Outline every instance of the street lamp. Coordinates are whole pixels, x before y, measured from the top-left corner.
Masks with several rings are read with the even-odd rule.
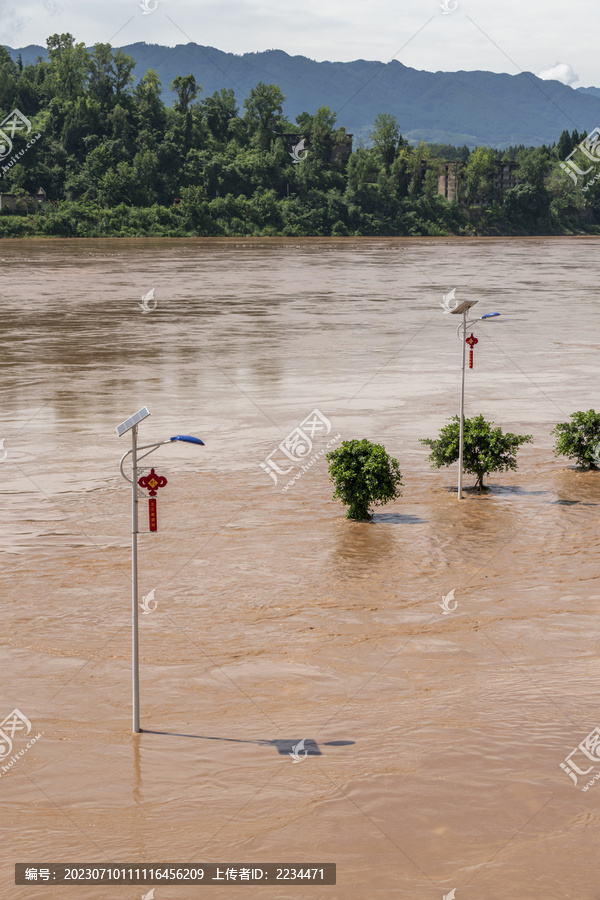
[[[464,442],[464,399],[465,377],[466,345],[467,338],[466,335],[467,328],[475,324],[480,319],[473,319],[467,323],[467,313],[478,301],[464,301],[459,303],[450,313],[463,316],[463,322],[457,327],[457,334],[460,338],[460,333],[461,326],[463,331],[462,338],[462,361],[461,384],[460,411],[459,464],[458,487],[458,500],[462,499],[463,456]],[[486,314],[480,317],[481,320],[497,317],[500,313],[495,312]]]
[[[121,457],[119,469],[124,479],[132,484],[132,682],[133,704],[133,733],[140,733],[139,712],[139,683],[138,618],[138,574],[137,551],[138,517],[138,461],[146,457],[160,446],[173,442],[185,442],[204,446],[204,442],[198,438],[186,435],[177,435],[166,440],[138,447],[137,442],[137,425],[151,414],[145,406],[117,427],[117,434],[121,436],[131,429],[132,436],[132,447]],[[131,454],[132,475],[131,479],[124,473],[123,466],[125,459]],[[138,456],[139,450],[147,450],[142,455]]]

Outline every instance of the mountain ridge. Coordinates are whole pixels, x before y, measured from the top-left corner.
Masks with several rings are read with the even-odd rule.
[[[555,143],[564,129],[588,132],[600,124],[600,89],[592,87],[574,89],[557,81],[544,81],[531,73],[512,75],[481,70],[448,72],[413,69],[396,60],[386,63],[361,59],[350,62],[317,61],[277,49],[236,54],[193,43],[179,44],[174,47],[139,42],[121,47],[137,61],[134,73],[136,83],[148,68],[156,69],[162,83],[165,102],[173,102],[175,95],[168,86],[177,75],[194,74],[204,97],[222,88],[232,88],[241,108],[245,95],[260,81],[277,84],[286,96],[284,112],[292,122],[301,111],[313,112],[323,104],[337,113],[337,122],[354,135],[355,142],[367,142],[376,114],[385,112],[395,115],[403,135],[409,140],[475,146],[479,144],[500,148],[513,144],[538,145]],[[40,56],[47,58],[46,49],[37,44],[20,48],[6,48],[15,60],[20,53],[24,63],[34,62]]]

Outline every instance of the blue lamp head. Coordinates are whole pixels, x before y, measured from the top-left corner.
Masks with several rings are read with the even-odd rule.
[[[501,314],[497,312],[493,312],[493,313],[486,314],[481,317],[481,319],[486,319],[488,318],[500,316]]]
[[[170,441],[177,441],[186,442],[190,443],[205,446],[204,442],[198,438],[192,436],[184,435],[178,435],[170,438]]]

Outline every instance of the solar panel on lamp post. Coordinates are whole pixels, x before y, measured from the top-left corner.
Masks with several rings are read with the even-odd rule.
[[[478,301],[464,301],[459,303],[456,308],[452,310],[452,314],[463,315],[463,322],[457,327],[457,335],[460,331],[461,327],[463,332],[462,337],[462,355],[461,378],[460,411],[459,461],[458,488],[458,500],[463,499],[462,485],[463,481],[464,428],[464,391],[465,387],[466,337],[467,326],[473,325],[478,319],[467,322],[467,313]],[[480,317],[481,320],[497,317],[501,313],[489,313]]]
[[[132,484],[132,690],[133,710],[132,721],[134,733],[140,733],[139,694],[139,649],[138,606],[138,570],[137,547],[138,523],[138,461],[146,457],[160,446],[173,442],[185,442],[204,446],[204,442],[198,438],[186,435],[177,435],[166,440],[138,447],[137,442],[137,430],[138,424],[150,415],[148,408],[144,407],[117,427],[117,434],[121,436],[131,429],[132,435],[132,447],[121,457],[119,468],[124,479]],[[131,454],[132,478],[128,478],[123,469],[123,465],[129,453]],[[138,456],[139,450],[147,450],[142,456]]]

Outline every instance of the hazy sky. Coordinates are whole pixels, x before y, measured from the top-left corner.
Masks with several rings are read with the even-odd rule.
[[[485,70],[514,74],[527,70],[577,86],[600,86],[598,39],[600,16],[599,0],[476,0],[303,0],[77,0],[0,0],[0,42],[14,47],[44,43],[48,34],[68,31],[87,44],[109,42],[116,46],[142,41],[170,45],[193,42],[236,53],[276,48],[318,60],[352,60],[361,58],[388,62],[393,56],[408,66],[432,71]],[[140,5],[143,1],[154,12],[144,13]],[[443,12],[442,2],[452,11]]]

